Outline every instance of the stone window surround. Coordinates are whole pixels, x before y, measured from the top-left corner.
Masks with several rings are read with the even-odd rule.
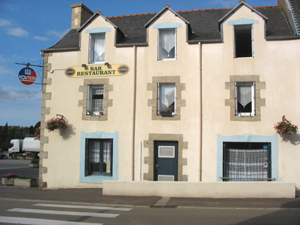
[[[260,80],[259,75],[231,75],[230,78],[230,82],[225,82],[225,89],[229,89],[230,91],[230,97],[229,99],[225,99],[225,106],[230,106],[230,120],[233,121],[261,121],[261,106],[265,106],[265,99],[261,98],[260,90],[265,89],[266,89],[266,83],[264,82],[260,82]],[[255,116],[237,116],[236,113],[236,108],[235,103],[236,105],[235,92],[235,83],[237,82],[255,82]]]
[[[148,173],[144,173],[143,178],[143,180],[154,181],[154,142],[157,141],[177,141],[178,143],[178,181],[188,181],[188,177],[187,175],[183,175],[183,166],[187,166],[187,159],[183,157],[183,149],[188,149],[188,142],[184,142],[183,139],[183,134],[164,134],[150,133],[149,135],[149,139],[144,141],[144,147],[149,149],[148,154],[148,156],[144,157],[144,164],[148,164]]]
[[[186,100],[181,98],[183,97],[182,96],[181,92],[186,89],[185,88],[185,83],[180,83],[180,76],[157,76],[152,78],[152,83],[148,83],[147,85],[147,89],[148,91],[152,91],[152,99],[148,99],[148,106],[152,106],[152,120],[180,120],[181,118],[181,107],[185,107],[186,105]],[[176,115],[171,117],[162,117],[161,115],[157,115],[158,99],[158,83],[175,83],[176,85]]]
[[[113,99],[109,99],[109,92],[114,90],[113,89],[113,85],[109,85],[109,78],[99,78],[97,79],[84,79],[84,85],[80,86],[79,88],[79,92],[83,92],[83,99],[78,101],[78,106],[83,108],[82,109],[82,120],[99,121],[107,121],[108,119],[108,107],[112,107],[113,103]],[[88,90],[90,85],[104,85],[104,115],[87,115],[88,92]]]

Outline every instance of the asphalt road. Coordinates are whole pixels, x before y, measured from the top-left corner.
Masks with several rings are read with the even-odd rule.
[[[4,174],[12,173],[16,173],[21,175],[24,176],[29,177],[38,178],[39,174],[39,168],[31,168],[30,169],[29,164],[31,160],[22,160],[14,159],[8,158],[10,159],[1,159],[0,162],[0,176]],[[2,185],[1,179],[0,181],[0,185]]]
[[[264,209],[260,208],[256,209],[242,208],[238,209],[226,208],[154,208],[118,206],[118,207],[98,205],[99,204],[81,204],[45,201],[28,201],[12,199],[0,199],[0,224],[8,224],[12,222],[15,224],[64,224],[93,225],[97,224],[114,225],[131,225],[135,224],[142,225],[175,225],[179,224],[186,225],[222,225],[226,224],[231,225],[233,224],[238,225],[246,224],[251,225],[288,225],[299,225],[300,217],[300,209]]]
[[[131,225],[135,224],[144,225],[175,225],[179,224],[198,225],[240,225],[244,224],[249,225],[300,225],[300,210],[298,198],[294,199],[268,199],[262,200],[233,199],[229,200],[207,199],[183,199],[171,198],[169,201],[170,206],[176,205],[176,208],[170,207],[149,207],[159,201],[161,197],[137,197],[137,198],[122,196],[102,196],[100,189],[60,190],[47,190],[31,188],[27,189],[4,186],[0,188],[0,224],[37,224],[94,225],[98,224],[111,225]],[[18,173],[24,176],[34,177],[38,178],[38,168],[29,168],[30,160],[0,159],[0,175],[8,173]],[[268,204],[263,202],[268,200]]]

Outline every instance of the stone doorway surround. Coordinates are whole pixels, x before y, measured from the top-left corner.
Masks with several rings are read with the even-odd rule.
[[[154,181],[154,141],[177,141],[178,143],[178,181],[188,181],[188,175],[184,175],[183,172],[183,166],[187,166],[187,159],[183,157],[183,151],[184,149],[188,149],[188,142],[184,142],[183,139],[183,134],[158,134],[150,133],[149,135],[149,139],[144,141],[144,147],[149,149],[148,154],[148,156],[144,157],[144,164],[148,164],[148,173],[144,173],[143,178],[143,180]]]

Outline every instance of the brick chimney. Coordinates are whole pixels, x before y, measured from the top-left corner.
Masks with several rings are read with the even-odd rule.
[[[71,5],[72,11],[72,18],[71,29],[77,29],[81,27],[94,13],[88,8],[83,4],[82,3],[79,3]]]

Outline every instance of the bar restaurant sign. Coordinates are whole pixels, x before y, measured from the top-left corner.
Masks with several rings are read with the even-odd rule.
[[[127,65],[121,64],[117,64],[113,65],[109,64],[110,65],[95,65],[89,66],[89,65],[78,67],[70,67],[65,70],[65,73],[67,77],[76,78],[89,77],[93,77],[112,76],[120,76],[125,75],[129,72],[129,68]]]

